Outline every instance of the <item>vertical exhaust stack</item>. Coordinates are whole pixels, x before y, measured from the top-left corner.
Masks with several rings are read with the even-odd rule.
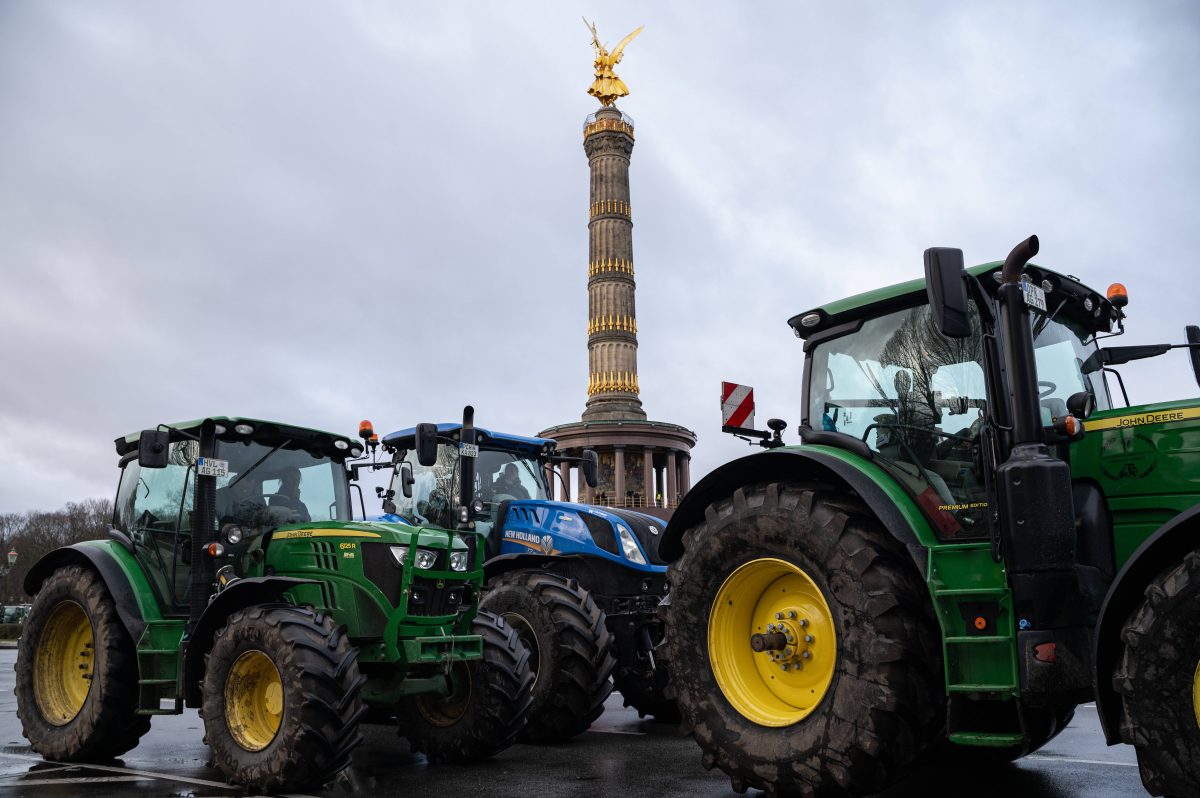
[[[208,606],[208,601],[213,591],[213,584],[215,577],[212,559],[206,549],[215,536],[216,477],[197,474],[195,478],[194,514],[191,545],[191,568],[189,598],[189,632]],[[199,456],[203,458],[214,458],[216,448],[216,423],[211,419],[206,419],[200,427],[199,442]]]
[[[477,451],[477,434],[473,423],[474,409],[469,405],[464,408],[462,426],[460,436],[460,504],[457,529],[474,529],[474,507],[475,463]]]
[[[1022,692],[1026,695],[1057,694],[1078,690],[1084,694],[1091,688],[1091,647],[1076,570],[1076,544],[1070,468],[1066,462],[1053,456],[1044,440],[1031,322],[1021,283],[1022,270],[1039,249],[1037,236],[1032,236],[1014,248],[1004,263],[999,291],[999,334],[1004,348],[1009,387],[1013,445],[997,474],[1000,525],[1009,582],[1013,593]]]

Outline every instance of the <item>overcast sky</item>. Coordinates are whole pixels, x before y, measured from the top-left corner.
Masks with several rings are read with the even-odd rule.
[[[586,399],[587,163],[580,142],[593,56],[580,14],[592,15],[609,44],[645,23],[617,71],[633,92],[618,105],[637,120],[632,185],[642,399],[651,418],[685,425],[699,433],[693,477],[750,449],[719,432],[719,380],[754,384],[760,412],[798,422],[801,350],[785,319],[826,301],[920,274],[926,246],[961,246],[969,263],[999,259],[1031,232],[1042,237],[1040,262],[1103,289],[1117,279],[1130,288],[1128,344],[1182,340],[1183,324],[1200,322],[1196,266],[1200,256],[1200,7],[1193,3],[436,3],[197,3],[5,2],[0,19],[0,512],[55,508],[69,500],[112,495],[116,477],[113,437],[159,423],[219,414],[271,418],[350,433],[365,416],[383,432],[422,421],[453,420],[472,402],[482,426],[526,433],[579,418]],[[1134,402],[1197,395],[1184,354],[1124,368]]]

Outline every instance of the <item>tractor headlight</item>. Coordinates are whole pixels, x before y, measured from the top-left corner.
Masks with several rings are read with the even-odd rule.
[[[399,565],[403,566],[408,556],[409,546],[390,546],[389,549],[394,558]]]
[[[469,552],[464,550],[462,551],[451,551],[449,559],[451,571],[466,571],[468,566]]]
[[[435,550],[423,549],[418,549],[415,556],[415,565],[417,569],[427,570],[433,568],[437,557]]]
[[[629,560],[637,564],[646,565],[647,561],[638,546],[634,538],[630,532],[625,526],[618,524],[617,529],[624,555]]]
[[[243,531],[239,526],[233,525],[227,528],[224,535],[226,542],[231,545],[238,545],[243,539]]]

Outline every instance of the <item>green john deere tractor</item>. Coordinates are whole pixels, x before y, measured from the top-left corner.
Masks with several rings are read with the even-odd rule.
[[[801,312],[789,322],[805,348],[800,446],[783,446],[779,436],[752,430],[771,451],[728,462],[695,486],[675,513],[659,551],[672,563],[666,616],[668,659],[679,705],[702,750],[702,764],[726,771],[736,791],[759,787],[771,795],[863,795],[880,791],[904,774],[924,751],[977,765],[1015,760],[1045,744],[1067,725],[1077,704],[1095,699],[1107,742],[1135,745],[1144,784],[1152,794],[1200,796],[1200,399],[1116,408],[1111,389],[1124,386],[1111,366],[1168,352],[1173,346],[1098,347],[1098,339],[1123,330],[1126,291],[1115,284],[1104,297],[1072,277],[1027,263],[1038,249],[1032,237],[999,262],[964,270],[960,250],[932,249],[925,253],[926,277]],[[1200,329],[1188,327],[1186,345],[1200,383]]]
[[[54,761],[109,760],[135,747],[155,714],[179,714],[185,706],[200,708],[213,761],[231,781],[268,792],[326,784],[348,765],[365,714],[398,718],[401,734],[433,760],[459,761],[488,756],[510,744],[523,725],[532,679],[527,650],[501,618],[476,610],[483,580],[481,539],[469,527],[469,507],[458,514],[459,530],[352,521],[350,497],[364,445],[343,436],[288,425],[245,418],[210,418],[148,430],[115,440],[122,471],[109,538],[82,543],[47,554],[29,573],[24,587],[35,599],[18,646],[16,691],[22,727],[34,750]]]

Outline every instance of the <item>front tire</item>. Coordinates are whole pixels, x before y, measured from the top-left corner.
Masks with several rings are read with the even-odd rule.
[[[1124,742],[1135,745],[1143,784],[1152,795],[1200,796],[1200,666],[1200,550],[1190,552],[1180,564],[1167,568],[1145,590],[1146,599],[1131,616],[1120,637],[1126,646],[1113,678],[1113,688],[1122,696],[1121,736]]]
[[[531,663],[535,676],[527,724],[520,738],[522,742],[533,743],[561,742],[585,731],[603,712],[604,702],[613,689],[611,675],[616,663],[612,655],[613,638],[606,625],[604,612],[578,581],[543,571],[513,571],[504,574],[488,585],[480,606],[502,617],[515,628],[531,652]]]
[[[93,571],[75,565],[57,570],[46,579],[33,602],[19,642],[16,669],[17,713],[32,749],[48,759],[66,761],[102,761],[112,759],[135,747],[150,727],[150,716],[136,714],[138,699],[138,670],[135,646],[121,622],[113,600],[101,578]]]
[[[257,605],[233,613],[218,632],[207,659],[201,714],[214,763],[231,782],[266,792],[325,786],[350,764],[351,751],[362,739],[358,729],[364,709],[359,695],[365,678],[360,675],[356,659],[358,652],[328,615],[289,605]]]
[[[480,609],[471,630],[483,637],[483,659],[466,662],[456,662],[450,675],[450,692],[448,696],[420,695],[408,697],[397,713],[401,736],[409,738],[412,752],[423,753],[432,762],[464,763],[488,758],[510,746],[524,726],[531,701],[530,689],[534,676],[529,664],[530,653],[515,631],[499,617]]]
[[[855,496],[804,484],[768,483],[743,488],[708,507],[704,522],[685,532],[686,549],[671,571],[672,596],[666,612],[668,661],[677,703],[702,752],[702,765],[722,768],[737,792],[753,787],[774,795],[858,796],[880,791],[908,770],[942,726],[940,637],[927,592],[906,550],[892,538]]]

